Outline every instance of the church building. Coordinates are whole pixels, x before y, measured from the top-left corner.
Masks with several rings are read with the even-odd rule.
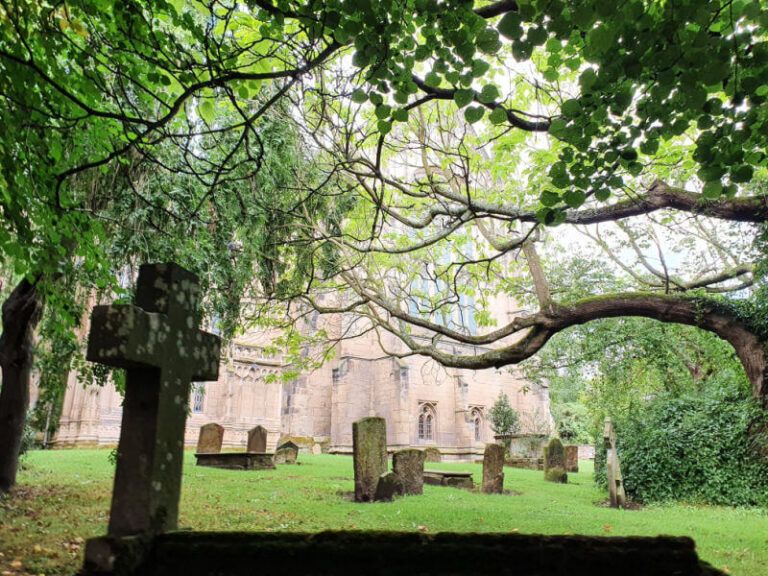
[[[383,350],[405,350],[391,334],[379,335],[369,330],[360,330],[358,334],[335,341],[335,356],[319,368],[292,379],[280,378],[288,367],[281,355],[270,353],[270,341],[263,333],[251,332],[236,339],[225,349],[217,382],[193,383],[186,430],[186,444],[195,447],[200,426],[213,422],[224,426],[224,447],[230,449],[245,449],[248,431],[259,424],[268,430],[267,450],[273,450],[279,442],[289,438],[304,448],[315,452],[352,453],[352,422],[364,417],[377,416],[386,418],[388,446],[393,450],[411,447],[436,447],[446,460],[468,460],[482,453],[486,442],[494,440],[487,413],[502,392],[507,395],[513,408],[519,412],[522,432],[547,433],[551,424],[548,390],[525,380],[512,369],[463,370],[446,368],[423,356],[392,357]],[[55,445],[112,446],[117,444],[120,431],[122,397],[113,386],[82,385],[72,373],[66,393]],[[328,333],[351,333],[349,324],[355,322],[343,314],[320,319]],[[460,344],[454,344],[455,351],[474,352]],[[317,314],[307,321],[315,329]]]

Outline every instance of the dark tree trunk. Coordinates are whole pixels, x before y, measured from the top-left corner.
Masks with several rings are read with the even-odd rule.
[[[3,333],[0,337],[0,367],[2,371],[2,388],[0,388],[0,494],[8,492],[15,483],[20,449],[29,402],[30,375],[33,357],[33,334],[42,314],[43,300],[34,284],[24,279],[16,287],[2,306]]]

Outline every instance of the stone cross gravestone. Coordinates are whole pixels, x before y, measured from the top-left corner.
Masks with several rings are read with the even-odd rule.
[[[423,451],[416,449],[405,449],[394,452],[393,457],[393,471],[400,479],[402,486],[402,494],[415,495],[419,495],[423,494],[423,486],[425,454]]]
[[[220,453],[223,442],[224,427],[216,423],[210,423],[200,427],[198,442],[196,450],[197,453]]]
[[[96,306],[93,311],[87,353],[87,360],[126,370],[126,385],[108,534],[117,537],[176,529],[181,481],[185,425],[191,381],[208,381],[218,379],[220,348],[219,337],[196,329],[196,312],[199,295],[199,284],[196,276],[175,264],[153,264],[140,266],[134,305]]]
[[[377,486],[381,476],[387,472],[388,465],[386,447],[386,422],[384,418],[376,417],[367,417],[353,423],[353,449],[355,493],[354,498],[356,502],[366,502],[375,500]]]
[[[482,492],[488,494],[499,494],[503,493],[503,485],[504,475],[503,470],[505,449],[502,444],[488,443],[485,448],[483,462]]]
[[[566,460],[565,448],[562,443],[558,438],[553,438],[544,449],[544,466],[545,480],[552,482],[567,483]]]
[[[614,508],[624,508],[626,504],[626,496],[623,484],[623,477],[620,468],[620,464],[616,448],[616,440],[615,431],[610,417],[606,417],[604,424],[604,443],[606,450],[606,471],[608,482],[610,506]]]
[[[247,446],[246,451],[249,452],[262,453],[266,453],[267,439],[268,433],[267,429],[259,425],[248,431]]]

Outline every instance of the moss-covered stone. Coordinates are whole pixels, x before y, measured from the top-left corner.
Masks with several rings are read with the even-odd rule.
[[[723,574],[698,560],[693,540],[683,537],[654,537],[616,538],[585,536],[549,536],[514,534],[484,534],[369,532],[344,531],[311,534],[223,533],[178,532],[157,536],[147,548],[122,549],[113,573],[128,576],[157,576],[166,574],[244,576],[260,571],[289,576],[309,574],[317,576],[389,576],[397,574],[497,576],[502,573],[520,576],[620,574],[624,576],[694,576]]]
[[[550,482],[563,483],[567,483],[567,474],[564,468],[558,467],[554,467],[548,469],[545,473],[545,480]]]

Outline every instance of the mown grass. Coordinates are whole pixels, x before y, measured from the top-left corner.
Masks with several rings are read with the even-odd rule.
[[[300,454],[300,465],[279,467],[276,471],[238,472],[195,467],[192,453],[186,453],[180,520],[180,526],[201,530],[318,531],[328,529],[382,529],[412,531],[510,532],[557,534],[570,533],[605,535],[686,535],[695,538],[700,556],[715,566],[742,576],[768,575],[768,510],[684,505],[657,506],[628,511],[605,508],[606,494],[593,485],[590,463],[581,462],[582,472],[569,475],[568,485],[545,483],[541,472],[505,469],[505,487],[511,494],[489,496],[448,488],[425,486],[424,496],[401,498],[392,503],[357,504],[352,501],[353,480],[352,461],[350,457]],[[15,497],[0,504],[0,574],[71,574],[81,566],[83,539],[105,533],[113,470],[106,451],[36,451],[27,456]],[[481,480],[480,464],[444,463],[428,467],[473,471],[476,483]]]

